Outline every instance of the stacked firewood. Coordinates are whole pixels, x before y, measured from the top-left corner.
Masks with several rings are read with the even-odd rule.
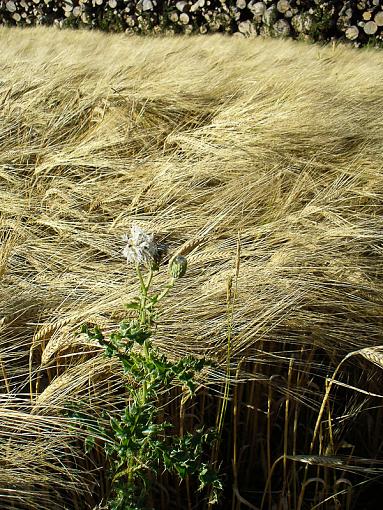
[[[358,46],[370,43],[379,44],[383,39],[383,0],[0,0],[0,25],[54,25],[58,27],[95,28],[110,31],[123,31],[127,33],[176,34],[186,34],[222,32],[242,37],[265,35],[277,37],[289,37],[318,40],[344,39]]]
[[[379,41],[383,41],[383,4],[382,0],[347,0],[344,4],[339,13],[337,23],[340,30],[344,32],[347,39],[351,41],[355,41],[360,44],[370,39]]]

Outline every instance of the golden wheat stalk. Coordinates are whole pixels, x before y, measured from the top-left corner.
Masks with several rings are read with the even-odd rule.
[[[332,49],[279,40],[229,40],[216,34],[208,38],[131,38],[95,33],[42,30],[1,30],[0,129],[0,227],[16,244],[3,240],[0,249],[0,317],[6,317],[0,336],[2,394],[0,398],[0,446],[5,449],[11,436],[8,459],[15,458],[12,471],[0,470],[0,487],[15,487],[13,506],[51,510],[76,500],[77,487],[69,486],[64,502],[50,495],[50,470],[57,465],[88,492],[75,509],[95,508],[106,494],[104,462],[94,454],[87,464],[68,436],[61,416],[67,400],[85,401],[95,415],[107,406],[124,406],[123,376],[97,355],[82,348],[72,334],[80,322],[93,321],[112,329],[117,319],[124,318],[123,304],[136,294],[137,282],[121,256],[121,232],[135,222],[149,226],[176,247],[171,256],[189,255],[190,270],[163,303],[153,342],[172,359],[189,354],[212,357],[216,362],[203,381],[206,392],[191,413],[186,408],[184,426],[215,422],[227,370],[227,279],[234,273],[232,262],[237,252],[237,232],[241,232],[240,270],[232,321],[229,372],[239,376],[229,384],[237,390],[223,425],[227,440],[222,469],[238,474],[229,505],[260,505],[261,496],[245,491],[255,483],[265,493],[265,507],[284,506],[286,493],[293,509],[306,503],[302,486],[312,479],[313,505],[320,505],[320,480],[325,480],[328,496],[339,493],[335,482],[343,477],[336,466],[314,464],[317,443],[323,452],[335,449],[350,435],[366,458],[375,459],[382,427],[379,406],[366,406],[371,397],[382,393],[374,365],[381,367],[381,340],[383,195],[381,148],[383,125],[377,112],[383,107],[381,54],[375,51],[361,52],[339,45]],[[25,491],[22,456],[15,455],[18,446],[26,455],[45,442],[50,454],[25,468],[31,482],[39,475],[39,489]],[[339,364],[347,373],[349,399],[332,399]],[[162,490],[158,509],[171,510],[174,492]],[[307,468],[288,459],[295,450],[311,456]],[[53,451],[49,449],[49,427],[39,414],[57,424]],[[362,374],[351,362],[343,363],[348,354],[365,361]],[[0,491],[0,508],[12,508],[8,494]],[[152,282],[156,293],[166,277],[164,270]],[[173,399],[169,412],[179,417],[179,402]],[[204,510],[204,501],[196,499],[194,506]],[[285,469],[272,469],[279,458]],[[166,486],[167,480],[159,476],[158,487]],[[29,379],[31,403],[26,400]],[[365,471],[370,483],[375,475]],[[352,493],[358,505],[359,491]]]

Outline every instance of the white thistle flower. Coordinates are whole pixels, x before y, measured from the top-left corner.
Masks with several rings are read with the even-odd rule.
[[[126,257],[127,263],[132,263],[156,269],[162,257],[166,250],[163,245],[156,243],[154,236],[154,234],[146,234],[137,224],[133,224],[131,228],[131,233],[130,238],[127,234],[123,236],[123,240],[128,242],[122,252],[123,256]]]

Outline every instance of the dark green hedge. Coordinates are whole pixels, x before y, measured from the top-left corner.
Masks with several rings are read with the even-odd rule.
[[[35,25],[54,25],[61,28],[69,27],[142,34],[185,34],[222,32],[239,36],[268,35],[278,37],[288,37],[318,41],[341,40],[349,41],[357,46],[368,44],[379,45],[383,39],[383,0],[207,0],[33,0],[0,0],[0,25],[30,26]]]

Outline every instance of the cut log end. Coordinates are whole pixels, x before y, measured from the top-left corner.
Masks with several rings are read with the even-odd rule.
[[[364,26],[363,28],[365,33],[368,35],[372,35],[376,33],[378,28],[378,27],[375,21],[368,21]]]

